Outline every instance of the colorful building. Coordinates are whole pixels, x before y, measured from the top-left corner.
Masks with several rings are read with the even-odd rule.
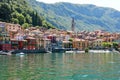
[[[22,27],[18,24],[16,24],[6,23],[6,29],[7,33],[9,33],[11,39],[15,37],[15,33],[16,34],[22,30]]]
[[[73,46],[71,41],[63,41],[62,44],[63,42],[63,47],[66,48],[72,48]]]
[[[8,34],[4,33],[2,33],[0,39],[0,50],[7,50],[7,51],[11,50],[11,45],[10,36]]]
[[[102,48],[103,46],[103,39],[97,39],[93,41],[93,48]]]
[[[11,50],[11,44],[10,37],[6,30],[6,23],[4,22],[0,22],[0,50],[4,50],[7,51]]]
[[[75,48],[79,50],[85,50],[83,49],[88,48],[89,44],[90,43],[86,40],[80,39],[74,39],[73,42],[73,48]]]
[[[26,40],[27,40],[26,47],[27,50],[35,50],[37,45],[36,40],[35,38],[31,37],[27,37]]]

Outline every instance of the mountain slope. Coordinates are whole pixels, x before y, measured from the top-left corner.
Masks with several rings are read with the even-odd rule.
[[[23,28],[26,28],[30,26],[41,26],[49,28],[53,27],[50,23],[46,22],[44,18],[38,15],[38,13],[32,9],[32,7],[28,4],[29,3],[25,1],[27,0],[0,0],[0,21],[8,22],[22,25],[25,27]]]
[[[35,10],[41,15],[45,17],[47,21],[48,21],[54,25],[55,26],[57,26],[57,28],[70,30],[71,24],[71,20],[73,16],[75,19],[76,27],[75,25],[77,31],[78,30],[86,30],[90,31],[98,29],[101,29],[113,32],[119,32],[120,30],[120,12],[116,10],[109,8],[98,7],[94,5],[88,5],[86,4],[82,5],[78,4],[64,3],[60,2],[62,3],[48,4],[47,4],[40,2],[35,1],[37,0],[28,0],[29,3],[33,8]]]

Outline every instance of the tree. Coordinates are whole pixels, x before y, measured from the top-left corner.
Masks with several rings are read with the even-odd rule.
[[[35,16],[35,26],[39,25],[38,24],[38,15],[36,11]]]
[[[47,28],[51,28],[53,26],[46,21],[45,21],[43,25],[43,17],[38,14],[37,11],[33,11],[33,9],[28,5],[26,0],[0,0],[0,20],[6,22],[11,22],[17,24],[23,25],[24,23],[28,23],[29,25],[36,26],[42,26],[42,25]]]
[[[118,43],[117,42],[113,42],[113,48],[117,50],[118,50]]]
[[[12,17],[12,21],[13,23],[13,19],[17,19],[20,25],[24,24],[25,22],[25,17],[21,14],[17,12],[13,12],[11,15]]]
[[[42,22],[42,26],[46,28],[47,28],[47,25],[45,20],[43,21]]]
[[[34,27],[35,25],[35,15],[33,10],[32,17],[32,23]]]
[[[118,47],[118,43],[117,42],[113,42],[113,47]]]
[[[9,4],[5,3],[1,3],[0,8],[0,19],[3,21],[10,22],[11,14],[12,12],[10,7]]]
[[[15,13],[14,11],[11,15],[12,18],[18,18],[19,14],[16,10]]]
[[[18,13],[22,13],[22,9],[19,7],[17,7],[16,10]]]
[[[15,18],[12,18],[12,22],[15,24],[18,24],[19,22],[19,20]]]
[[[85,53],[88,53],[89,52],[89,48],[85,48]]]
[[[109,42],[103,42],[102,44],[104,48],[111,48],[112,44]]]
[[[23,15],[21,14],[18,15],[19,24],[21,25],[25,23],[25,19]]]
[[[69,41],[72,42],[73,40],[74,39],[70,38]]]
[[[27,29],[29,26],[29,24],[27,23],[25,23],[21,26],[25,29]]]
[[[39,16],[37,12],[33,12],[32,17],[32,22],[33,26],[42,26],[42,20],[40,16]]]
[[[27,14],[26,17],[26,23],[32,24],[32,17],[31,19],[30,15]]]
[[[69,39],[70,43],[69,44],[70,48],[73,48],[73,39],[71,38]]]
[[[37,22],[37,26],[42,26],[42,19],[36,12]]]

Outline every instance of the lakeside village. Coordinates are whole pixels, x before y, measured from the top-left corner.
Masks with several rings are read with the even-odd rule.
[[[40,27],[39,28],[35,27],[31,27],[27,29],[23,29],[19,24],[13,24],[4,22],[0,22],[0,51],[13,51],[13,53],[23,52],[26,53],[44,53],[48,51],[55,52],[67,51],[76,50],[89,52],[87,51],[92,50],[118,50],[119,52],[120,44],[120,34],[118,33],[112,33],[101,30],[97,30],[92,32],[82,31],[75,33],[74,32],[74,28],[73,26],[71,27],[72,31],[61,30],[55,29],[47,29]]]

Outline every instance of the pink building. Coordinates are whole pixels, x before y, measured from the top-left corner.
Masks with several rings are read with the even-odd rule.
[[[22,29],[22,27],[18,24],[16,24],[6,23],[6,31],[9,33],[10,37],[10,38],[14,38],[16,33],[20,32]]]

